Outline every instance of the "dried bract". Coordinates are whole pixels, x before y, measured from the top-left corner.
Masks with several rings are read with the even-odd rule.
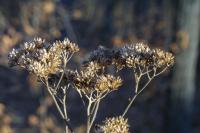
[[[119,88],[122,84],[122,81],[120,77],[115,77],[111,75],[101,75],[103,76],[99,76],[99,78],[97,80],[96,87],[95,87],[97,91],[101,92],[108,91],[108,90],[111,91],[118,89],[118,86]]]
[[[153,57],[155,61],[155,66],[159,67],[166,66],[172,66],[174,63],[174,57],[171,53],[167,52],[162,51],[164,50],[158,49],[154,49],[153,52],[153,56],[155,57]]]
[[[104,121],[102,126],[100,126],[100,128],[103,132],[104,133],[130,133],[129,131],[129,127],[128,120],[124,118],[121,116],[117,117],[109,118]]]

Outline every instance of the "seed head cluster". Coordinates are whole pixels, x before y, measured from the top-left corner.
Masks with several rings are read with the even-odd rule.
[[[79,49],[77,45],[73,43],[71,43],[67,38],[63,41],[57,41],[53,44],[45,43],[45,40],[41,38],[35,38],[33,41],[24,43],[20,48],[12,50],[9,55],[9,65],[14,66],[18,65],[37,75],[39,77],[46,77],[50,74],[54,74],[60,71],[62,71],[62,67],[64,60],[65,59],[71,54],[78,51]]]
[[[101,91],[103,92],[108,90],[112,91],[113,90],[119,89],[117,88],[122,85],[122,81],[120,77],[115,77],[111,75],[107,74],[108,75],[103,75],[98,77],[96,85],[95,89],[96,87],[97,91]]]
[[[83,71],[82,69],[79,73],[77,72],[74,74],[73,79],[74,86],[84,94],[89,96],[92,92],[102,93],[107,92],[113,91],[118,89],[122,84],[122,81],[120,77],[116,77],[111,75],[102,73],[102,67],[99,63],[91,61],[91,62],[88,63],[87,66],[83,67]]]
[[[107,66],[112,64],[113,53],[114,55],[113,51],[102,46],[99,46],[97,50],[94,50],[94,51],[90,53],[90,57],[89,57],[88,61],[94,61],[98,62],[101,66]]]
[[[117,117],[109,118],[104,121],[102,126],[100,126],[101,130],[104,132],[102,133],[130,133],[129,131],[129,127],[128,120],[126,119],[121,116]]]
[[[120,52],[122,60],[124,60],[126,64],[124,64],[128,67],[133,67],[133,68],[137,65],[146,66],[150,64],[151,60],[152,51],[150,49],[148,45],[141,43],[136,43],[135,45],[131,44],[133,45],[125,45],[122,49],[121,47]]]
[[[174,61],[174,57],[171,53],[163,51],[164,50],[158,49],[150,49],[150,48],[147,44],[141,43],[135,43],[137,44],[125,45],[122,49],[121,47],[119,54],[120,52],[120,57],[121,57],[125,64],[123,65],[132,68],[136,68],[136,66],[149,67],[159,68],[166,67],[173,65]]]
[[[167,66],[172,66],[174,63],[174,55],[173,57],[172,53],[166,52],[162,51],[164,50],[158,49],[157,48],[153,50],[154,56],[155,57],[153,57],[155,61],[155,65],[158,67]]]
[[[172,66],[174,63],[174,57],[171,53],[163,51],[164,50],[158,49],[151,49],[147,44],[143,43],[137,43],[135,44],[125,45],[125,46],[117,50],[108,50],[104,48],[100,48],[93,52],[88,60],[91,61],[97,61],[102,65],[109,65],[113,64],[117,66],[118,69],[122,69],[123,67],[136,68],[137,66],[148,67],[153,67],[160,68]]]

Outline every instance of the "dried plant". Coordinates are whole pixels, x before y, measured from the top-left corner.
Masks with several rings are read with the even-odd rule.
[[[121,116],[118,117],[108,118],[103,122],[103,125],[101,125],[99,130],[101,131],[99,132],[108,133],[130,133],[129,128],[128,119],[126,119]]]
[[[71,127],[69,123],[69,119],[67,113],[66,103],[67,89],[69,88],[69,84],[66,84],[61,86],[61,83],[63,79],[68,61],[70,60],[74,53],[78,51],[79,49],[77,45],[71,42],[67,39],[66,39],[62,41],[56,41],[56,42],[52,44],[48,43],[45,43],[45,40],[41,38],[35,38],[33,41],[26,43],[19,48],[18,49],[14,49],[10,52],[9,57],[9,63],[12,67],[17,65],[28,70],[30,72],[35,74],[38,78],[46,87],[49,93],[52,97],[60,114],[67,124],[66,128],[68,128],[72,131]],[[51,80],[51,74],[58,75],[59,79]],[[62,90],[62,97],[58,97],[58,93]],[[59,105],[61,104],[62,106]]]
[[[124,112],[123,115],[124,117],[131,106],[135,99],[147,86],[151,81],[152,79],[166,71],[167,69],[168,68],[174,64],[174,57],[171,53],[163,51],[164,50],[158,49],[150,49],[148,45],[143,43],[137,43],[135,44],[127,45],[120,49],[119,52],[119,57],[121,61],[120,63],[115,64],[119,67],[121,68],[121,66],[125,67],[126,66],[131,69],[133,70],[134,79],[135,79],[134,95],[131,100]],[[147,81],[141,85],[140,81],[141,83],[142,78],[145,78],[146,76],[147,80]]]
[[[89,133],[94,121],[96,117],[97,112],[99,107],[100,101],[107,95],[111,92],[118,89],[118,87],[122,85],[122,81],[120,77],[115,77],[111,75],[107,74],[104,73],[102,69],[103,69],[102,66],[95,62],[89,62],[85,68],[83,68],[85,69],[79,72],[81,73],[73,77],[75,77],[73,82],[75,87],[81,96],[83,96],[82,95],[86,97],[88,101],[87,108],[87,133]]]
[[[66,99],[68,95],[67,93],[70,86],[78,92],[87,110],[87,124],[86,132],[90,133],[95,121],[101,100],[106,97],[110,93],[118,89],[122,84],[122,79],[118,76],[112,75],[106,72],[106,68],[111,65],[115,65],[118,71],[126,67],[132,69],[135,81],[134,94],[131,101],[127,106],[122,115],[122,116],[106,119],[100,127],[98,132],[109,133],[129,133],[129,128],[128,121],[124,118],[136,98],[146,87],[151,81],[151,80],[165,71],[174,64],[174,56],[170,53],[157,49],[152,49],[147,45],[143,43],[138,43],[125,46],[116,50],[100,47],[91,53],[89,58],[84,62],[80,71],[76,70],[71,70],[67,68],[67,64],[73,55],[75,53],[79,51],[78,46],[67,39],[53,43],[46,43],[44,39],[40,38],[35,38],[33,41],[26,43],[19,48],[11,51],[9,55],[9,64],[12,66],[19,66],[26,69],[30,72],[35,74],[38,78],[46,87],[49,93],[53,99],[60,114],[66,123],[66,132],[70,131],[73,132],[68,116]],[[142,84],[141,80],[147,78],[146,83]]]

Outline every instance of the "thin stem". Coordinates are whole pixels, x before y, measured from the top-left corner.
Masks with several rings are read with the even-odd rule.
[[[64,58],[64,62],[63,71],[59,80],[56,86],[56,90],[55,88],[56,91],[58,89],[61,82],[63,78],[65,72],[66,66],[69,61],[72,57],[74,53],[73,53],[68,57],[67,55],[67,58],[65,53]]]
[[[68,126],[70,130],[72,133],[73,133],[73,131],[71,127],[69,125],[67,117],[66,104],[63,100],[64,107],[64,111],[66,112],[63,113],[54,95],[51,91],[49,86],[48,79],[46,79],[46,81],[47,89],[53,99],[58,111],[59,111],[60,114],[65,121],[66,125],[66,133],[68,132]],[[66,99],[66,98],[67,97],[63,98]]]
[[[49,86],[48,79],[46,79],[46,83],[47,89],[53,99],[54,102],[59,112],[63,119],[65,118],[63,113],[54,95],[51,91]]]
[[[66,133],[68,133],[69,129],[71,132],[72,133],[73,133],[73,130],[70,124],[67,112],[67,91],[69,88],[69,84],[68,86],[63,88],[63,94],[64,92],[63,101],[63,107],[65,119],[64,118],[66,125],[66,129],[65,127]]]
[[[85,100],[84,102],[83,97],[80,90],[76,87],[75,86],[73,87],[77,89],[76,90],[78,93],[84,106],[85,107],[86,107]],[[87,97],[87,96],[86,95],[86,97]]]
[[[123,116],[124,117],[130,108],[137,96],[137,94],[135,94],[133,98],[132,98],[130,102],[123,113],[122,117]]]
[[[70,62],[69,61],[72,57],[74,54],[74,52],[72,53],[71,54],[69,57],[66,62]]]
[[[90,128],[91,129],[97,114],[99,108],[100,100],[101,99],[97,100],[95,110],[91,121],[89,129]]]
[[[136,94],[138,95],[146,88],[153,78],[152,76],[152,78],[148,80],[148,82],[141,88],[143,89],[139,89],[141,90]]]
[[[152,78],[148,80],[148,82],[141,88],[143,89],[141,89],[137,92],[135,94],[126,108],[125,111],[124,111],[122,116],[124,117],[132,105],[136,98],[147,86],[151,81],[153,78],[152,76]],[[138,86],[139,80],[137,84],[136,82],[136,88],[138,88]]]
[[[87,124],[86,133],[90,133],[90,124],[91,118],[91,114],[90,110],[91,110],[92,103],[91,99],[88,99],[89,101],[87,109]]]
[[[65,58],[64,60],[64,64],[63,71],[59,80],[55,89],[57,92],[57,88],[58,89],[61,82],[63,78],[65,71],[67,62]]]
[[[66,102],[66,94],[64,94],[63,101],[63,106],[64,112],[65,120],[68,121],[67,111]],[[68,125],[66,125],[66,133],[68,133]]]
[[[144,73],[140,74],[138,78],[136,80],[135,94],[128,105],[123,113],[122,117],[123,116],[124,117],[132,105],[136,98],[148,85],[151,81],[152,79],[166,71],[166,69],[169,67],[165,67],[163,70],[158,73],[156,73],[156,69],[153,70],[154,73],[153,76],[150,77],[149,72],[151,72],[152,70],[149,71],[147,68],[147,72],[145,72],[145,74]],[[149,80],[147,82],[142,88],[138,91],[140,79],[143,75],[145,75],[146,74],[147,74]]]
[[[136,85],[135,89],[135,93],[136,95],[139,87],[139,84],[141,76],[141,75],[140,73],[139,77],[136,78]]]
[[[92,115],[95,111],[97,104],[97,102],[95,102],[92,109],[91,108],[91,113]]]
[[[139,75],[139,77],[136,81],[135,93],[134,97],[133,97],[128,105],[125,110],[122,116],[124,117],[126,113],[127,113],[135,99],[137,97],[139,85],[140,79],[141,77]]]
[[[100,96],[97,92],[97,95],[94,101],[93,97],[92,99],[93,93],[91,93],[88,99],[87,115],[87,128],[86,133],[90,133],[90,131],[95,120],[99,107],[100,101],[102,99],[100,99],[102,95],[100,93]]]
[[[169,67],[165,67],[163,70],[158,73],[155,73],[155,76],[157,76],[161,74],[166,71],[166,69]]]

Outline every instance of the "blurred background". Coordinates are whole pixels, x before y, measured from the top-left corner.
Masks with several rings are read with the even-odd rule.
[[[149,43],[151,47],[157,47],[174,53],[176,58],[176,63],[173,68],[151,82],[142,95],[139,96],[128,114],[131,127],[131,133],[200,133],[200,81],[200,57],[199,59],[200,51],[199,43],[200,31],[200,0],[98,0],[0,0],[0,133],[58,133],[63,132],[64,126],[62,121],[44,87],[39,83],[34,75],[29,75],[28,72],[18,68],[9,68],[7,57],[9,51],[25,41],[29,41],[35,37],[39,36],[51,42],[66,37],[79,44],[81,51],[73,57],[73,61],[68,65],[79,70],[80,64],[90,51],[97,49],[98,44],[109,48],[114,47],[120,47],[127,43],[144,42]],[[132,93],[132,88],[134,85],[133,76],[127,69],[119,73],[125,81],[125,83],[120,90],[108,96],[102,103],[96,119],[96,123],[101,123],[107,116],[116,116],[121,114],[125,108]],[[68,102],[70,116],[73,127],[77,133],[82,133],[84,128],[85,118],[85,111],[79,97],[75,91],[71,90]]]

